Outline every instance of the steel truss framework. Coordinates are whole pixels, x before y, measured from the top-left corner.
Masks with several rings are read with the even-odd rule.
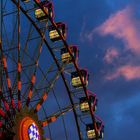
[[[67,140],[73,137],[81,140],[83,139],[87,139],[86,128],[86,124],[93,123],[95,131],[96,140],[99,140],[99,131],[97,127],[96,120],[102,122],[94,113],[93,108],[89,100],[89,91],[85,85],[80,70],[80,68],[73,55],[65,38],[58,28],[56,23],[53,17],[49,16],[47,12],[38,0],[22,1],[18,0],[1,0],[0,3],[1,8],[0,25],[0,89],[0,138],[4,139],[8,138],[15,139],[19,138],[21,134],[18,130],[21,123],[27,116],[33,119],[39,129],[41,140],[46,139],[50,139],[52,140],[58,138],[59,134],[62,138]],[[77,71],[82,85],[81,88],[76,88],[72,87],[70,74],[74,71]],[[59,35],[60,40],[55,42],[51,41],[48,35],[49,33],[48,29],[49,25],[53,26]],[[63,63],[61,59],[60,50],[62,48],[66,48],[71,58],[72,63]],[[85,113],[81,112],[79,100],[82,96],[87,98],[89,107],[89,111]],[[35,17],[34,13],[37,8],[41,8],[47,19],[47,21],[40,22]],[[58,131],[58,124],[60,129]]]

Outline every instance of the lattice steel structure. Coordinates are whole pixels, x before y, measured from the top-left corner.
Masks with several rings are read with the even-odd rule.
[[[42,1],[38,0],[1,0],[0,3],[0,55],[0,126],[0,140],[8,140],[50,140],[63,139],[70,140],[74,139],[87,140],[98,140],[103,138],[104,129],[104,125],[101,119],[94,114],[97,107],[97,96],[88,90],[88,71],[80,67],[78,63],[78,46],[72,44],[68,44],[66,40],[67,30],[66,24],[62,22],[55,22],[54,6],[52,2],[46,0]]]

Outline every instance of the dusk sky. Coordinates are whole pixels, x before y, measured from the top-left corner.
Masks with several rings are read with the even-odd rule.
[[[67,26],[67,43],[71,45],[77,45],[79,49],[79,57],[78,62],[79,68],[84,68],[88,70],[89,76],[89,85],[87,89],[96,94],[98,99],[98,105],[96,113],[103,121],[105,126],[104,140],[140,140],[140,0],[51,0],[54,4],[55,22],[64,22]],[[45,101],[38,113],[39,120],[43,120],[55,113],[60,107],[61,109],[70,105],[70,101],[61,77],[55,84],[48,97]],[[58,119],[55,123],[51,123],[49,127],[45,127],[45,138],[49,138],[49,129],[51,129],[52,137],[49,139],[56,140],[64,140],[65,131],[68,131],[68,140],[77,140],[78,138],[77,130],[73,113],[74,112],[70,111],[64,114],[64,121],[63,117]],[[21,64],[24,65],[32,62],[34,58],[38,59],[36,53],[40,51],[39,61],[39,65],[45,73],[47,71],[51,64],[55,64],[45,44],[43,44],[42,51],[38,46],[40,39],[31,39],[28,44],[26,49],[29,54],[23,59]],[[54,71],[42,82],[43,75],[41,72],[40,68],[37,68],[36,75],[36,81],[35,86],[40,87],[39,94],[37,94],[31,99],[38,99],[44,94],[44,90],[48,88],[57,69],[54,65]],[[3,42],[5,42],[7,33],[9,40],[12,40],[10,47],[14,46],[18,35],[13,36],[12,32],[14,31],[14,23],[17,24],[16,15],[12,14],[3,19],[7,28],[6,31],[3,27]],[[25,16],[21,14],[21,48],[24,47],[31,24]],[[21,78],[24,81],[34,73],[33,68],[25,68],[24,72]],[[9,71],[16,67],[15,63],[8,55],[8,51],[7,58]],[[71,79],[71,74],[65,70],[64,75],[66,75],[66,81],[72,88]],[[51,47],[60,47],[55,45],[61,42],[53,43],[48,37],[48,31],[45,32],[46,38]],[[8,10],[16,8],[16,7],[12,2],[8,1]],[[35,17],[34,11],[28,12],[33,21],[37,21]],[[35,38],[38,34],[33,26],[31,36]],[[84,132],[83,137],[86,138],[86,128],[82,121],[82,131]],[[26,96],[26,92],[29,90],[27,85],[27,91],[24,85],[21,92]],[[60,52],[53,50],[56,55],[55,58],[60,59]],[[28,3],[22,3],[23,9],[28,8]],[[44,25],[46,30],[46,20],[43,24],[35,23],[40,27]],[[9,74],[11,79],[16,77],[13,74]],[[70,94],[75,98],[74,92]],[[79,102],[79,97],[74,100]],[[30,105],[35,107],[34,102]],[[25,53],[24,51],[21,51],[21,55]],[[9,55],[17,54],[14,52]],[[29,3],[30,8],[30,3],[34,4],[33,1]],[[6,43],[7,49],[9,46]],[[40,80],[41,82],[44,84],[40,84]],[[57,99],[59,103],[58,107]],[[64,122],[66,123],[64,128]]]
[[[90,86],[89,88],[97,94],[99,100],[98,105],[98,109],[97,114],[104,120],[105,126],[105,135],[104,140],[138,140],[140,136],[140,110],[139,112],[140,104],[140,9],[140,0],[75,0],[67,0],[63,1],[53,1],[54,3],[56,16],[55,21],[62,21],[66,23],[68,27],[68,37],[67,39],[68,43],[78,44],[80,50],[79,61],[80,66],[88,69],[90,76]]]

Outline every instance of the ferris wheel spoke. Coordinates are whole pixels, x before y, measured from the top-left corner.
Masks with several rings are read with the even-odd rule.
[[[11,115],[9,106],[4,97],[1,97],[2,100],[4,105],[5,110],[7,111],[8,115],[10,115],[9,118]]]
[[[7,112],[9,117],[11,116],[9,104],[8,103],[4,97],[2,92],[0,88],[0,98],[2,101],[4,105],[4,107]]]
[[[35,76],[35,72],[32,76],[31,81],[31,86],[29,90],[26,104],[28,107],[33,93],[33,88],[35,81],[36,77]]]
[[[18,0],[18,15],[17,13],[18,17],[18,46],[17,44],[18,48],[18,57],[17,72],[18,78],[17,79],[18,93],[18,111],[20,111],[21,105],[21,84],[22,86],[21,81],[21,63],[20,56],[21,58],[20,53],[20,0]]]
[[[1,107],[0,109],[0,116],[4,118],[4,120],[7,116],[6,117],[6,113]]]
[[[0,48],[2,55],[2,61],[5,73],[6,73],[6,77],[8,89],[10,94],[11,102],[11,104],[14,111],[15,109],[15,104],[14,99],[12,93],[11,81],[9,75],[8,74],[7,65],[7,61],[3,53],[1,41],[0,39]]]
[[[51,123],[55,122],[57,119],[63,115],[65,115],[65,113],[67,113],[73,110],[74,109],[75,109],[80,106],[76,104],[76,105],[73,106],[69,106],[63,109],[60,110],[62,111],[59,111],[50,116],[51,117],[46,118],[46,120],[42,121],[42,127],[44,127]]]
[[[40,102],[39,100],[35,108],[34,112],[37,113],[41,107],[43,103],[44,103],[47,98],[48,94],[49,93],[45,92],[44,93],[41,99],[40,98]]]

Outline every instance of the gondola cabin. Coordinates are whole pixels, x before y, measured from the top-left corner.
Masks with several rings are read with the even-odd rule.
[[[70,53],[69,53],[67,48],[62,48],[61,51],[61,59],[63,63],[67,63],[68,64],[72,62],[72,57],[71,59]],[[76,63],[77,63],[78,59],[78,50],[77,46],[71,46],[69,47],[72,54]]]
[[[94,125],[95,124],[87,124],[86,127],[87,136],[89,140],[95,140],[96,136]],[[104,125],[103,127],[102,122],[96,122],[97,129],[98,133],[98,139],[102,139],[104,136]]]
[[[43,9],[46,11],[47,15],[45,14],[41,8],[37,8],[35,11],[35,16],[37,20],[42,21],[47,21],[48,19],[48,15],[51,19],[52,18],[54,17],[53,4],[52,3],[47,1],[42,1],[44,2],[40,2],[40,5],[45,8]]]
[[[89,104],[88,103],[88,99],[85,97],[81,97],[80,100],[80,109],[82,113],[89,112],[90,109],[89,106],[90,103],[90,105],[94,112],[95,110],[96,112],[97,104],[97,100],[96,95],[90,95],[89,98]]]
[[[81,88],[82,87],[82,83],[80,79],[79,75],[77,71],[71,73],[71,78],[72,86],[75,88]],[[88,84],[88,72],[86,70],[82,69],[81,68],[80,73],[84,83],[84,86],[87,86]]]
[[[49,29],[49,34],[50,40],[54,42],[57,41],[61,40],[61,38],[59,34],[53,25],[49,26],[49,27],[48,31]],[[66,25],[65,24],[61,22],[57,22],[56,24],[57,28],[60,32],[61,34],[64,38],[65,40],[66,36]]]

